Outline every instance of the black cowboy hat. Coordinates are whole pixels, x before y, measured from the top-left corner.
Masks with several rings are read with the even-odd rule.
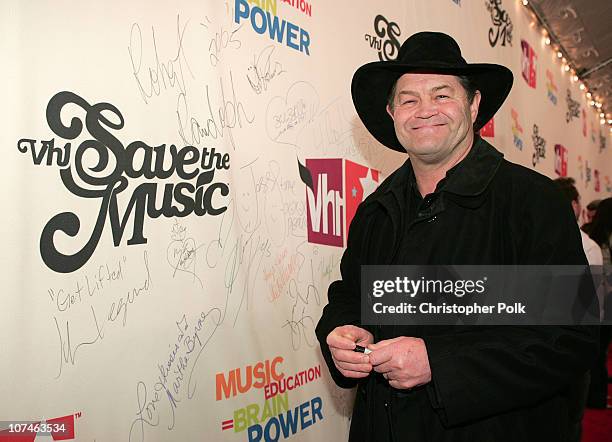
[[[397,59],[392,61],[380,61],[368,63],[358,68],[353,77],[351,88],[353,101],[358,114],[367,129],[382,144],[394,150],[405,152],[396,136],[392,120],[386,111],[386,107],[391,89],[400,76],[408,72],[424,72],[468,76],[482,96],[474,129],[476,132],[489,121],[501,106],[509,93],[513,82],[513,74],[507,67],[494,64],[468,64],[462,56],[457,42],[447,34],[435,32],[421,32],[412,35],[401,46]]]

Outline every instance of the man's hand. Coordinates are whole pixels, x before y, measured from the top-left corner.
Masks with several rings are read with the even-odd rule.
[[[407,337],[398,337],[388,340],[384,340],[369,346],[372,351],[369,355],[370,363],[376,372],[382,373],[389,383],[389,385],[397,389],[408,389],[431,382],[431,372],[426,347],[424,342],[421,338]]]
[[[332,358],[336,367],[343,376],[350,378],[362,378],[367,377],[372,370],[368,355],[353,351],[357,344],[365,347],[373,342],[373,337],[371,333],[364,329],[351,325],[337,327],[327,336],[326,341],[332,354]]]

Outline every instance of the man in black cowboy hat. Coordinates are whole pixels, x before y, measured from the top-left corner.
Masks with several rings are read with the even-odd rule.
[[[360,265],[373,264],[492,264],[569,264],[586,265],[578,229],[569,205],[562,199],[551,180],[531,170],[504,160],[502,154],[478,136],[477,131],[495,114],[511,90],[513,75],[506,67],[492,64],[469,64],[462,58],[459,46],[450,36],[440,33],[424,32],[413,35],[402,45],[397,60],[369,63],[357,69],[352,81],[352,95],[357,112],[367,129],[387,148],[408,152],[410,158],[361,204],[351,224],[347,247],[341,262],[342,279],[333,283],[316,333],[334,381],[342,387],[358,386],[350,434],[350,441],[567,441],[576,423],[568,411],[572,404],[568,387],[584,375],[597,348],[597,338],[592,329],[576,327],[361,326],[360,305]],[[353,351],[357,345],[368,348],[366,353]]]

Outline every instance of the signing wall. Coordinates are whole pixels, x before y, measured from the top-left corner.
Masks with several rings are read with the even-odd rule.
[[[467,61],[500,63],[512,68],[516,80],[508,101],[481,133],[510,159],[550,176],[575,176],[584,201],[608,196],[612,189],[608,133],[578,87],[564,70],[518,1],[436,1],[427,2],[293,1],[199,0],[107,2],[7,0],[0,5],[2,123],[0,142],[3,150],[2,303],[0,310],[0,430],[25,421],[65,424],[35,440],[136,441],[345,440],[347,435],[352,392],[333,387],[313,335],[331,281],[336,279],[348,227],[358,204],[407,158],[376,143],[357,118],[350,97],[350,81],[355,68],[368,61],[395,58],[401,42],[415,31],[440,30],[456,37]]]

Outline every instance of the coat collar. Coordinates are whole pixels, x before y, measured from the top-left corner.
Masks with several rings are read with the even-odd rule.
[[[476,134],[474,143],[468,154],[463,160],[448,171],[445,178],[439,183],[436,193],[441,192],[452,194],[461,197],[475,197],[480,195],[484,192],[495,175],[503,159],[503,155],[490,144]],[[389,193],[395,194],[399,201],[403,200],[402,191],[407,185],[412,192],[412,187],[416,185],[413,169],[409,158],[400,168],[389,177],[388,183],[383,184],[372,196],[371,201],[377,201],[387,198]]]
[[[446,182],[440,190],[461,196],[478,196],[484,192],[494,177],[503,159],[503,155],[487,142],[477,135],[473,146],[469,153],[462,161],[447,172]]]

